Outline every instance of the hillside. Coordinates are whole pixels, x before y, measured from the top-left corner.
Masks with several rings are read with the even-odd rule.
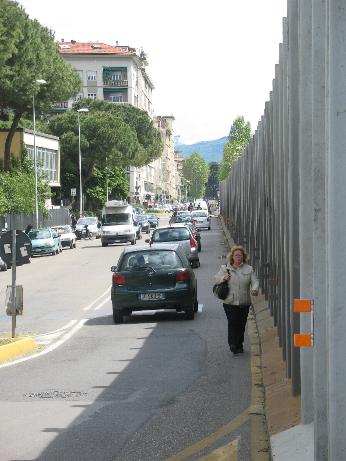
[[[223,155],[223,148],[229,137],[225,136],[225,137],[215,140],[208,141],[204,141],[192,144],[177,144],[176,149],[181,155],[185,157],[190,156],[193,152],[197,152],[199,154],[205,159],[207,163],[214,162],[220,163]]]

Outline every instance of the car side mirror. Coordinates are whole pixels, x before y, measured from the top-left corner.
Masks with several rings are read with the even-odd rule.
[[[111,266],[111,272],[116,272],[117,270],[117,266],[115,265],[116,266]]]
[[[53,232],[53,238],[58,238],[58,234],[55,232]]]

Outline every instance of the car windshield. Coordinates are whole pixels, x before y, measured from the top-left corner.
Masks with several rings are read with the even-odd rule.
[[[180,228],[160,229],[155,231],[152,237],[152,241],[155,242],[168,242],[186,240],[190,239],[190,234],[188,229],[182,227]]]
[[[77,225],[88,225],[97,224],[97,218],[93,217],[82,217],[84,218],[79,218],[77,222]]]
[[[44,239],[51,238],[51,234],[49,230],[33,230],[29,232],[29,238],[32,240],[40,239]]]
[[[54,227],[53,230],[54,230],[60,235],[72,232],[71,228],[69,227],[71,226],[60,226],[58,227]]]
[[[131,214],[127,213],[118,213],[116,214],[107,214],[103,215],[102,220],[102,224],[106,226],[109,225],[127,225],[131,224]]]
[[[195,217],[208,217],[208,213],[205,211],[194,211],[193,213],[192,211],[192,216]]]
[[[182,264],[179,257],[175,251],[169,250],[152,250],[148,251],[144,251],[132,252],[124,255],[121,264],[119,268],[120,271],[133,271],[140,270],[146,267],[157,269],[172,269],[176,268],[181,267]]]

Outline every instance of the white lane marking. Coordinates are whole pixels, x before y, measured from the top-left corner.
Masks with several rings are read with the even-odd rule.
[[[38,336],[42,337],[47,336],[57,333],[62,332],[62,331],[67,329],[73,326],[78,320],[72,320],[69,322],[64,326],[56,330],[51,331],[46,333],[43,333]]]
[[[82,309],[85,311],[87,311],[91,309],[94,304],[95,304],[110,291],[111,287],[111,284],[107,289],[102,295],[97,298],[91,303],[87,306]]]
[[[77,332],[89,319],[82,319],[68,332],[62,336],[60,340],[48,347],[44,350],[36,354],[25,357],[0,365],[0,369],[3,368],[17,364],[25,361],[34,359],[48,353],[52,351],[61,345],[66,341],[71,338],[73,334]]]
[[[204,304],[198,304],[198,312],[202,312],[203,310]]]
[[[94,308],[95,311],[99,310],[102,306],[111,300],[112,299],[108,296],[105,300],[102,301],[99,305]]]

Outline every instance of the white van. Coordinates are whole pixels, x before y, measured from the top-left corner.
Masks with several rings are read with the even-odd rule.
[[[194,203],[194,209],[208,210],[208,206],[206,202],[207,201],[205,201],[201,199],[196,199]]]
[[[133,245],[136,244],[136,228],[134,224],[134,208],[125,201],[113,200],[106,203],[102,211],[101,244],[104,247],[112,243],[124,243],[129,242]]]

